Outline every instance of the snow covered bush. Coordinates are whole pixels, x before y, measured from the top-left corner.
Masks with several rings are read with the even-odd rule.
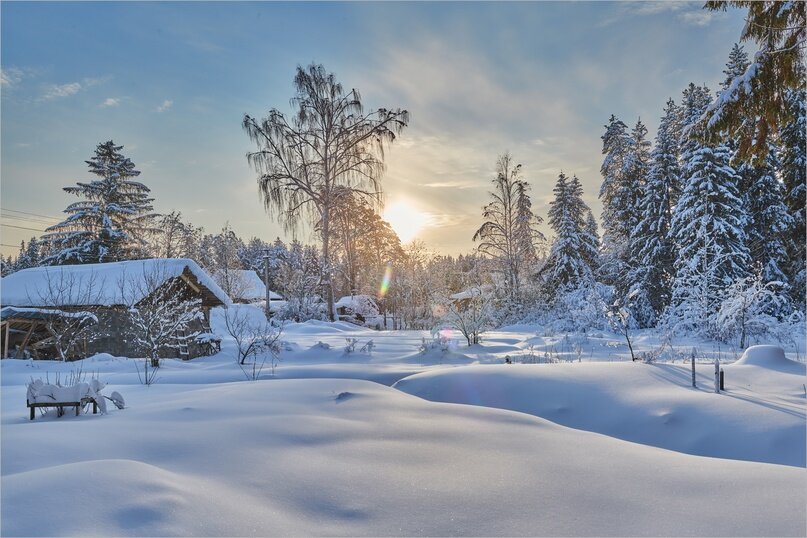
[[[765,283],[760,275],[744,278],[737,281],[729,287],[716,315],[715,322],[718,333],[722,338],[727,341],[738,337],[740,347],[745,348],[751,338],[758,338],[775,333],[780,321],[773,313],[780,312],[788,302],[782,282],[775,281]]]
[[[120,300],[127,308],[129,319],[133,328],[131,335],[137,345],[145,349],[153,369],[160,366],[160,350],[164,348],[185,349],[199,333],[189,331],[192,322],[204,319],[200,299],[187,296],[187,288],[180,278],[166,278],[164,271],[168,268],[161,265],[148,266],[144,265],[141,272],[120,276],[118,283]]]
[[[494,327],[494,311],[492,299],[482,286],[473,286],[466,290],[443,300],[440,309],[439,323],[440,327],[456,329],[460,331],[467,340],[468,345],[478,344],[480,333]]]
[[[593,284],[573,289],[564,288],[557,293],[554,305],[544,318],[544,326],[559,332],[584,332],[590,330],[609,330],[610,326],[607,314],[608,309],[613,293],[613,287],[594,282]]]
[[[282,329],[267,322],[261,311],[251,307],[241,307],[234,305],[226,309],[224,313],[224,319],[226,330],[236,344],[237,362],[248,379],[257,380],[263,368],[268,363],[273,376],[276,368],[280,350],[279,340]]]
[[[79,278],[72,272],[64,271],[59,268],[49,268],[43,272],[42,283],[29,290],[28,302],[45,308],[38,309],[43,315],[43,321],[52,338],[39,344],[52,344],[56,351],[57,358],[63,361],[81,357],[80,343],[91,341],[102,336],[96,329],[98,322],[93,306],[83,306],[81,311],[65,311],[60,309],[67,305],[96,305],[102,302],[99,298],[102,292],[103,283],[91,277],[83,279]]]

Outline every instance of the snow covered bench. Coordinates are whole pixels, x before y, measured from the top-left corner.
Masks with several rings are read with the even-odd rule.
[[[97,414],[97,403],[93,398],[86,397],[77,402],[42,402],[40,403],[27,401],[27,406],[30,410],[30,420],[35,420],[35,408],[44,408],[53,407],[57,408],[57,416],[63,416],[65,412],[64,407],[75,407],[75,413],[77,417],[80,413],[80,409],[91,402],[93,406],[93,414]]]
[[[36,408],[57,408],[57,416],[63,416],[67,407],[74,407],[76,416],[80,415],[80,410],[86,405],[92,403],[93,407],[93,414],[97,414],[98,408],[101,408],[102,413],[106,413],[106,406],[103,395],[100,395],[100,391],[105,385],[94,378],[88,383],[82,382],[66,387],[44,383],[40,378],[28,384],[26,404],[30,411],[30,420],[34,420]]]

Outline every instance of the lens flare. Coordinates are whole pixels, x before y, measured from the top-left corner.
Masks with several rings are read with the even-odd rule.
[[[388,264],[386,267],[384,275],[380,286],[379,293],[379,297],[382,298],[385,296],[389,288],[392,276],[392,267]]]

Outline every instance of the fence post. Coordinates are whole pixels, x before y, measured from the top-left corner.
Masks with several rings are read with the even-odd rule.
[[[695,360],[695,349],[693,346],[691,354],[691,377],[692,387],[696,389],[696,383]]]
[[[720,370],[720,390],[723,391],[725,390],[724,385],[724,370],[722,367]]]
[[[721,388],[720,379],[720,366],[719,359],[715,357],[714,364],[714,389],[715,393],[719,393]]]

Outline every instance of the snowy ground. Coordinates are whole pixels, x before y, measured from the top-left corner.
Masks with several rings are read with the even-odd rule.
[[[52,413],[29,422],[25,405],[25,383],[33,378],[63,376],[80,365],[8,360],[0,362],[2,381],[2,528],[2,535],[794,535],[805,535],[805,379],[803,363],[762,361],[726,366],[726,394],[710,393],[712,364],[697,363],[699,390],[689,388],[689,364],[677,362],[652,365],[624,362],[625,351],[616,335],[546,336],[532,326],[489,333],[481,346],[455,345],[447,352],[418,353],[423,332],[375,332],[346,325],[308,322],[287,327],[284,336],[287,345],[273,379],[267,368],[259,381],[248,381],[235,363],[231,341],[224,341],[222,354],[189,362],[165,360],[156,385],[140,386],[133,360],[100,355],[83,361],[82,368],[124,395],[128,407],[103,416],[57,417]],[[346,337],[375,341],[374,353],[344,353]],[[696,342],[701,357],[716,354],[733,361],[740,353]],[[502,364],[505,355],[516,361],[545,358],[580,361],[555,364]],[[652,334],[640,336],[641,351],[659,344]],[[682,342],[681,349],[690,350],[694,342]]]

